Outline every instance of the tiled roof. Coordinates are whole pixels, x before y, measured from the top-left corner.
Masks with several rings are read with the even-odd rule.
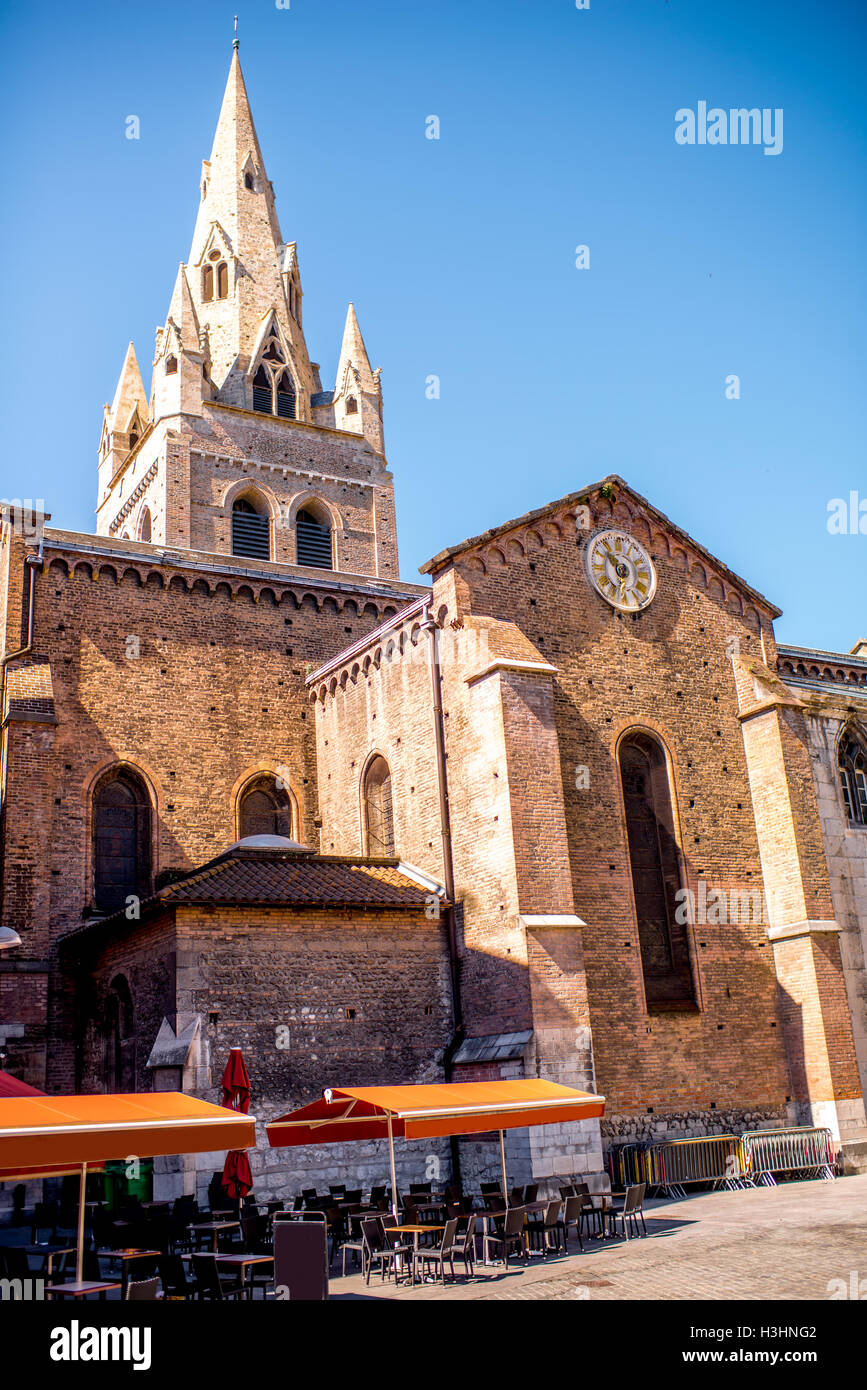
[[[222,859],[161,890],[157,897],[166,903],[300,904],[371,906],[424,906],[428,893],[397,870],[396,865],[322,858],[312,855],[274,852],[252,853],[244,851],[236,856],[234,852]]]
[[[167,885],[141,903],[141,919],[177,906],[201,904],[236,906],[340,907],[419,911],[424,909],[434,888],[420,884],[399,868],[399,860],[381,860],[334,856],[320,856],[307,849],[253,848],[241,841],[224,854],[191,873]],[[84,930],[126,918],[124,907],[106,917],[94,920]]]

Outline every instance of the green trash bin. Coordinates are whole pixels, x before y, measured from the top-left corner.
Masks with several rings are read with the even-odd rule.
[[[112,1216],[124,1202],[132,1198],[143,1202],[151,1200],[153,1188],[153,1159],[137,1159],[137,1176],[128,1176],[129,1163],[125,1160],[109,1161],[105,1163],[105,1207]]]

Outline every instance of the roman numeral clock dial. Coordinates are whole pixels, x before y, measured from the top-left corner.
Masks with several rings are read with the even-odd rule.
[[[613,529],[600,531],[589,540],[585,555],[585,566],[588,578],[594,589],[614,608],[626,612],[637,612],[648,606],[656,592],[657,576],[653,562],[639,542],[625,532]]]

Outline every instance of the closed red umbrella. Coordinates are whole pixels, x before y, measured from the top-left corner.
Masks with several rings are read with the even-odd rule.
[[[231,1048],[222,1079],[222,1105],[243,1114],[248,1113],[250,1101],[250,1079],[240,1048]],[[253,1189],[253,1180],[247,1152],[235,1150],[228,1153],[225,1161],[221,1184],[233,1201],[238,1201]]]

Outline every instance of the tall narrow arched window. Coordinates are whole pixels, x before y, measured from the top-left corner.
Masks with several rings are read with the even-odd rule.
[[[273,414],[273,394],[272,379],[269,371],[263,364],[258,368],[253,381],[253,411],[260,413]]]
[[[202,275],[202,298],[204,302],[209,302],[213,300],[214,294],[214,273],[212,265],[207,265],[203,268]]]
[[[678,893],[682,885],[681,859],[674,828],[674,814],[665,754],[659,742],[648,734],[637,732],[627,735],[620,744],[619,760],[641,960],[647,1004],[650,1010],[695,1008],[696,998],[689,948],[688,923],[678,921]]]
[[[235,499],[232,510],[232,555],[270,560],[270,518],[268,512],[262,508],[258,498],[255,506],[253,500],[247,497]]]
[[[368,766],[364,778],[363,795],[366,854],[375,857],[395,857],[395,846],[392,790],[389,766],[384,758],[377,755]]]
[[[334,566],[333,561],[332,532],[329,522],[315,513],[309,507],[298,511],[296,518],[296,562],[300,565],[331,570]]]
[[[152,533],[151,519],[151,515],[149,507],[145,506],[140,514],[138,524],[138,538],[143,541],[150,542]]]
[[[296,398],[294,384],[288,371],[284,371],[276,383],[276,413],[280,418],[295,419],[296,409]]]
[[[216,282],[218,299],[225,299],[228,295],[228,267],[226,262],[221,262],[217,267]]]
[[[108,774],[98,785],[93,796],[93,833],[94,901],[96,908],[105,911],[112,911],[124,905],[129,895],[144,897],[150,892],[151,860],[151,809],[147,791],[140,777],[127,767]]]
[[[838,749],[838,767],[841,786],[848,822],[853,825],[867,826],[867,749],[853,729],[848,729],[842,737]]]
[[[175,374],[177,371],[177,359],[172,355],[166,358],[165,369],[165,374]]]
[[[292,839],[293,832],[291,799],[285,788],[277,788],[277,779],[269,775],[257,779],[246,787],[241,798],[239,808],[239,838],[255,835],[276,835]]]

